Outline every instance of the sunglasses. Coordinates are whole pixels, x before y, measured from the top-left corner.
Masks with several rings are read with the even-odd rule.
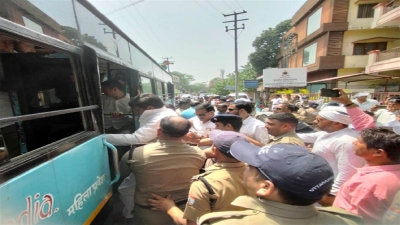
[[[236,108],[228,108],[228,111],[232,111],[237,110]]]

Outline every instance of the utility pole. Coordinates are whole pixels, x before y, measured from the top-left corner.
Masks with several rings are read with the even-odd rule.
[[[233,14],[229,14],[227,15],[223,14],[224,16],[225,17],[230,16],[234,16],[234,20],[232,21],[226,21],[222,23],[228,23],[233,22],[234,24],[234,28],[232,29],[228,29],[228,26],[226,26],[226,32],[231,31],[229,30],[234,30],[235,48],[235,94],[236,92],[235,97],[237,100],[239,91],[238,84],[238,58],[237,39],[237,30],[241,29],[245,29],[245,25],[243,23],[242,26],[243,27],[239,28],[237,26],[237,22],[240,21],[244,21],[249,19],[243,19],[237,20],[237,15],[247,13],[247,11],[242,10],[244,11],[238,13],[234,12]]]
[[[166,58],[161,58],[165,60],[163,63],[163,65],[165,61],[166,62],[168,63],[166,64],[168,69],[168,72],[170,72],[170,64],[174,64],[174,62],[168,60],[173,58],[171,57],[164,57]]]

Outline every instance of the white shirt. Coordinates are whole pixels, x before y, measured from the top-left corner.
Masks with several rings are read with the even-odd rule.
[[[106,134],[106,140],[114,145],[121,146],[128,146],[133,144],[142,143],[147,143],[157,138],[157,129],[159,128],[161,119],[168,116],[177,116],[175,111],[172,110],[165,107],[162,108],[149,110],[145,110],[139,119],[140,128],[132,134]]]
[[[129,114],[133,111],[131,111],[131,107],[129,106],[130,96],[127,92],[124,97],[120,99],[117,100],[111,97],[104,94],[102,96],[103,105],[104,109],[104,114],[109,114],[112,112],[119,112],[123,114]],[[133,116],[128,116],[121,118],[115,118],[110,116],[112,115],[105,115],[104,118],[105,124],[105,128],[108,129],[108,128],[113,127],[117,129],[121,128],[121,127],[130,123],[134,123],[134,119]]]
[[[391,127],[395,133],[400,134],[400,123],[397,119],[396,117],[395,119],[390,121],[385,125]]]
[[[388,122],[392,121],[392,120],[396,119],[396,117],[395,113],[390,111],[386,109],[378,109],[374,114],[376,121],[376,122],[378,126],[387,126]]]
[[[354,131],[349,128],[345,128],[335,132],[329,133],[321,131],[320,132],[303,134],[296,134],[306,143],[314,143],[313,152],[325,158],[333,170],[335,179],[332,187],[331,194],[336,195],[338,192],[341,185],[357,172],[357,168],[363,167],[365,165],[365,161],[363,158],[359,157],[354,154],[353,146],[353,142],[359,137],[358,133]]]
[[[204,123],[196,116],[192,118],[188,121],[191,121],[193,125],[190,131],[195,132],[200,135],[203,136],[207,136],[210,131],[215,129],[215,123],[214,123],[209,120],[208,122]]]
[[[363,111],[370,111],[373,106],[379,105],[379,102],[373,99],[368,99],[364,102],[363,103],[359,103],[357,99],[356,99],[352,101],[353,103],[358,105]]]
[[[272,104],[271,109],[273,109],[274,105],[282,103],[282,98],[274,98],[271,100]]]
[[[261,122],[261,121],[249,116],[249,117],[244,120],[243,119],[243,124],[240,130],[240,133],[244,134],[262,143],[267,144],[269,140],[269,136],[268,131],[265,127],[265,123]]]

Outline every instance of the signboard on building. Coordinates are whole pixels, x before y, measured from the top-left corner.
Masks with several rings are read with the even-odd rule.
[[[263,72],[263,86],[266,88],[271,88],[294,87],[305,87],[307,84],[307,68],[272,68],[268,69],[264,69]]]
[[[258,88],[258,81],[256,80],[246,80],[242,81],[244,82],[244,88]]]

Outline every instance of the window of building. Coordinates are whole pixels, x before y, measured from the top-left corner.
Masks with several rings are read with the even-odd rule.
[[[307,36],[311,34],[320,28],[321,22],[321,18],[322,8],[320,8],[312,14],[308,19],[307,24]]]
[[[366,55],[369,51],[373,50],[377,50],[384,51],[387,49],[387,42],[375,42],[373,43],[355,43],[354,48],[353,55]]]
[[[317,49],[317,43],[315,43],[307,47],[303,50],[303,66],[308,66],[306,65],[314,64],[316,59]]]
[[[358,8],[358,11],[357,18],[373,18],[374,16],[374,11],[373,7],[377,4],[375,3],[373,4],[360,4]]]

